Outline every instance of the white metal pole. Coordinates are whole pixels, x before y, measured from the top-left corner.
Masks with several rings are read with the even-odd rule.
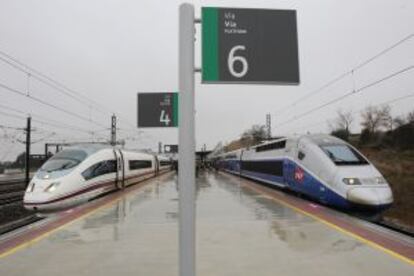
[[[194,9],[193,5],[185,3],[180,5],[179,12],[179,114],[179,167],[178,172],[179,194],[179,276],[195,276],[195,119],[194,96],[194,39],[195,35],[194,16]]]

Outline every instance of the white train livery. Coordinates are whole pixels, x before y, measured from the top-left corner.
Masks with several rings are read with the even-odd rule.
[[[220,155],[217,160],[218,167],[228,172],[294,191],[307,196],[325,204],[343,209],[362,210],[376,213],[388,208],[393,202],[392,192],[387,182],[377,169],[359,152],[351,145],[333,136],[322,135],[306,135],[279,139],[261,144],[250,148],[242,149]]]
[[[139,152],[127,151],[120,149],[98,145],[88,145],[84,146],[77,146],[68,148],[58,153],[51,158],[39,169],[30,182],[26,190],[23,202],[26,209],[38,211],[56,211],[68,208],[85,202],[98,196],[133,184],[155,176],[171,169],[171,162],[168,158]]]

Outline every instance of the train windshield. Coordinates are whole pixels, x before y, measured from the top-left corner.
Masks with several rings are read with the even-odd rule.
[[[64,170],[72,168],[76,166],[80,163],[87,157],[87,153],[81,150],[64,150],[56,154],[51,158],[42,166],[40,170],[43,171],[48,171],[48,172]]]
[[[331,160],[337,165],[363,165],[368,164],[367,160],[360,154],[352,148],[347,145],[321,145],[320,147]]]

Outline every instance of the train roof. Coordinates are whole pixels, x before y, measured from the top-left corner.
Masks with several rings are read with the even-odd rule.
[[[338,138],[328,134],[305,134],[303,135],[294,135],[287,137],[278,137],[277,139],[269,140],[265,142],[246,148],[243,148],[219,154],[217,157],[224,157],[232,154],[236,154],[240,152],[241,150],[250,149],[256,149],[256,148],[275,143],[283,141],[293,140],[308,139],[314,143],[319,145],[330,144],[342,144],[347,143],[342,140]]]
[[[275,139],[266,141],[256,145],[249,147],[252,149],[265,145],[270,144],[277,142],[282,141],[289,139],[288,137],[282,137]]]
[[[307,138],[316,144],[320,145],[329,144],[342,144],[346,143],[346,142],[334,136],[326,134],[311,134],[302,136]]]
[[[101,150],[109,149],[112,150],[113,148],[112,146],[98,143],[96,144],[91,144],[87,143],[89,144],[79,144],[67,147],[63,150],[70,149],[72,149],[81,150],[86,152],[88,156],[93,154]],[[153,156],[156,155],[159,157],[165,158],[169,158],[155,153],[144,152],[146,151],[135,150],[123,149],[124,152],[131,152],[149,155]]]
[[[66,148],[63,150],[70,150],[68,149],[75,150],[81,150],[86,152],[88,156],[101,150],[106,149],[110,149],[111,147],[107,145],[99,144],[77,144],[79,145],[74,145]]]

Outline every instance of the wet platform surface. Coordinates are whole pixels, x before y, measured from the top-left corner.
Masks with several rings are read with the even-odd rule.
[[[200,175],[197,185],[197,271],[198,275],[358,275],[414,275],[414,266],[385,252],[330,227],[315,219],[277,202],[268,195],[249,188],[245,181],[236,177],[221,174],[208,173]],[[104,275],[177,275],[178,267],[178,198],[176,178],[174,173],[160,178],[148,181],[145,185],[88,215],[15,252],[0,259],[0,275],[14,276],[29,275]]]

